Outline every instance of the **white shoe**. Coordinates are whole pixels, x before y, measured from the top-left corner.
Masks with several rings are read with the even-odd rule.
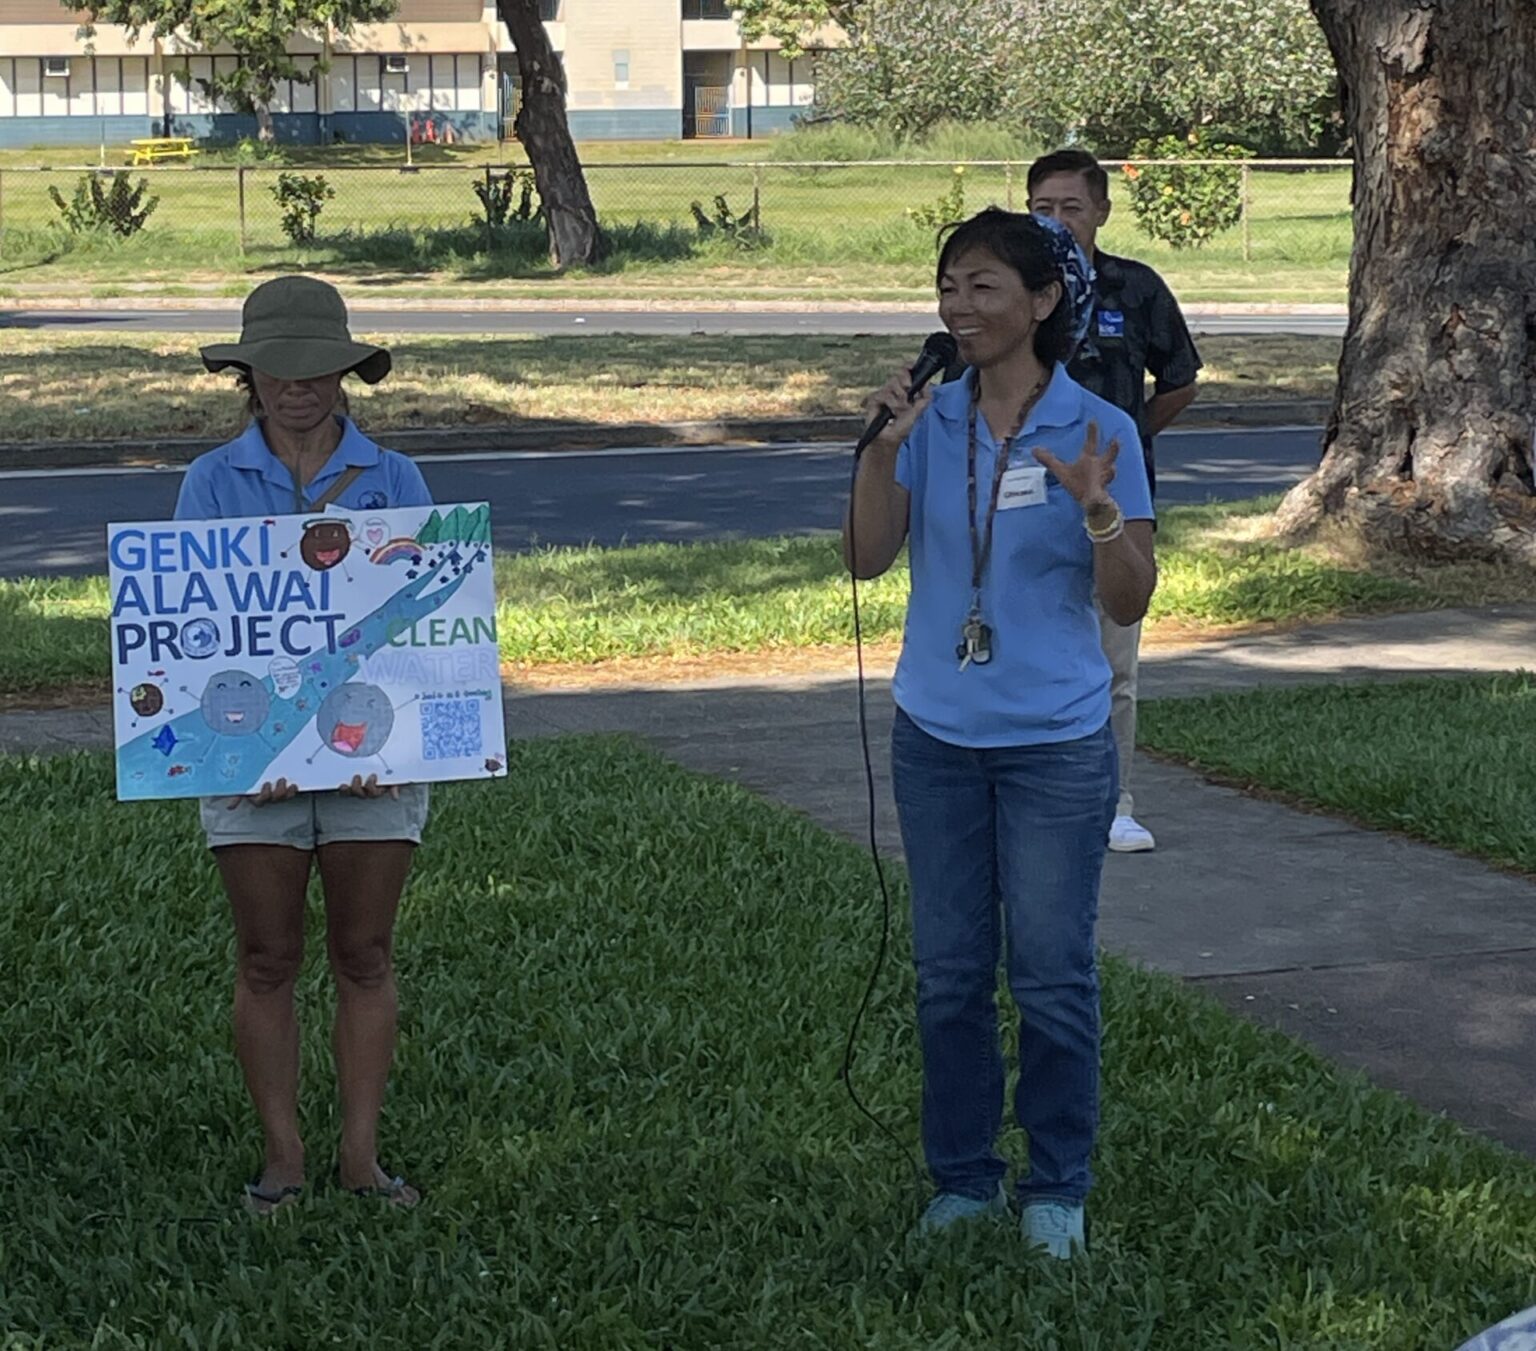
[[[1130,815],[1120,815],[1115,818],[1111,828],[1108,847],[1111,852],[1122,853],[1148,852],[1154,850],[1156,846],[1154,836]]]
[[[1020,1226],[1028,1247],[1033,1250],[1039,1250],[1058,1260],[1069,1260],[1073,1253],[1086,1250],[1084,1207],[1048,1201],[1038,1201],[1026,1205],[1022,1212]]]

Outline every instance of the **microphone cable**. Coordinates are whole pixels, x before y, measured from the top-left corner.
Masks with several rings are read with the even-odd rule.
[[[854,566],[849,568],[857,671],[858,720],[866,789],[868,845],[882,902],[881,928],[876,953],[862,996],[849,1027],[840,1074],[854,1108],[884,1134],[907,1161],[922,1186],[927,1179],[910,1148],[885,1121],[875,1114],[861,1099],[854,1085],[853,1072],[859,1030],[877,987],[889,949],[892,919],[892,904],[884,867],[878,846],[876,790],[868,728],[867,689],[858,580]],[[862,451],[855,453],[849,495],[848,527],[850,559],[857,560],[854,496]]]
[[[892,905],[883,862],[878,846],[876,789],[868,731],[867,684],[863,648],[862,620],[856,567],[849,566],[857,669],[858,718],[867,798],[868,845],[882,901],[881,929],[876,954],[865,988],[850,1025],[839,1075],[856,1110],[876,1126],[905,1157],[922,1187],[927,1178],[907,1144],[861,1100],[852,1080],[857,1038],[882,973],[890,943]],[[908,400],[913,399],[934,376],[953,370],[958,358],[957,343],[947,331],[930,333],[909,373]],[[882,407],[855,445],[850,483],[848,517],[848,550],[850,563],[857,563],[855,496],[860,463],[864,450],[893,419],[892,409]]]

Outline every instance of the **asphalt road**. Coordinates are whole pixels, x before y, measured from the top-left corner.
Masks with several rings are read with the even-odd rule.
[[[817,532],[838,528],[850,470],[848,446],[806,446],[674,448],[421,457],[419,461],[436,500],[492,503],[495,548],[515,551],[546,545],[695,540]],[[0,576],[105,572],[104,527],[110,522],[162,520],[171,516],[182,471],[176,470],[0,471]],[[1172,432],[1159,439],[1159,499],[1163,504],[1228,500],[1284,489],[1309,472],[1317,460],[1320,433],[1314,428]]]
[[[838,311],[772,312],[612,311],[414,310],[353,308],[352,323],[358,331],[440,334],[640,334],[781,335],[924,334],[938,326],[935,313]],[[228,309],[56,310],[0,309],[0,329],[48,329],[60,331],[148,331],[234,334],[240,327],[239,308]],[[1195,334],[1309,334],[1342,335],[1346,324],[1343,315],[1215,315],[1192,308],[1185,313]]]

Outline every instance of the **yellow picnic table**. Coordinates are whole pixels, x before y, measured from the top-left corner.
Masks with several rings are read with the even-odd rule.
[[[199,153],[192,137],[156,137],[131,140],[131,165],[151,164],[168,159],[190,159]]]

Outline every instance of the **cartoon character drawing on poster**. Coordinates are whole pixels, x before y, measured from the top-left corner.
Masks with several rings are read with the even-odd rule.
[[[165,669],[153,669],[142,672],[139,679],[130,686],[118,685],[117,692],[120,702],[125,699],[129,710],[125,716],[119,708],[118,717],[126,717],[130,727],[137,730],[141,722],[152,720],[162,716],[170,717],[175,711],[167,702]]]
[[[397,710],[384,690],[375,685],[360,682],[343,684],[330,692],[322,702],[316,715],[315,724],[322,745],[308,758],[311,765],[324,750],[349,760],[379,759],[386,775],[394,774],[381,754],[394,729]],[[414,695],[407,703],[415,702]]]
[[[138,716],[148,718],[160,712],[164,705],[163,695],[159,686],[149,682],[142,682],[132,688],[129,694],[130,706]]]
[[[354,547],[349,520],[335,516],[325,516],[305,521],[297,548],[300,559],[317,574],[340,566],[350,581],[350,575],[345,566],[346,557]],[[292,552],[291,548],[282,552],[281,557],[287,559]]]
[[[211,677],[199,701],[200,710],[205,724],[215,735],[232,736],[251,736],[260,734],[271,705],[271,698],[265,684],[245,671],[228,669]]]

